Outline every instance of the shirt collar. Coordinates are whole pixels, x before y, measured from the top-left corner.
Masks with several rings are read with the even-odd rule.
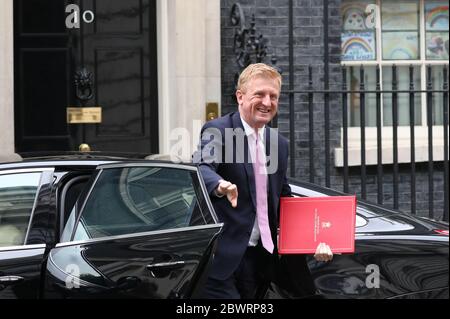
[[[247,137],[248,137],[254,134],[255,130],[241,117],[240,118],[242,123]],[[265,126],[264,126],[258,130],[260,140],[264,141],[265,133]]]

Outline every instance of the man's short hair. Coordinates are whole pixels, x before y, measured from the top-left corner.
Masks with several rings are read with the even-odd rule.
[[[244,69],[240,75],[237,86],[237,90],[245,91],[247,83],[252,79],[256,77],[262,77],[277,80],[280,88],[281,89],[282,78],[279,72],[273,67],[263,63],[250,64],[250,65]]]

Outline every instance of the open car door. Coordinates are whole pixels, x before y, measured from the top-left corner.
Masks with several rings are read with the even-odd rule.
[[[35,299],[39,297],[42,264],[45,259],[46,245],[49,240],[49,236],[47,230],[49,226],[49,215],[48,211],[49,199],[53,182],[53,176],[54,168],[24,168],[9,170],[0,170],[0,299]]]
[[[198,296],[208,268],[222,224],[217,223],[217,219],[196,166],[165,163],[154,163],[142,162],[99,166],[91,181],[88,191],[81,195],[73,209],[63,232],[61,241],[49,254],[44,291],[44,298],[190,298]]]

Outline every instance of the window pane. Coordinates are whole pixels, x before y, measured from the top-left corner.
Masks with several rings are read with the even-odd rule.
[[[418,32],[383,32],[383,37],[382,41],[383,45],[383,59],[390,60],[415,60],[419,59],[419,36]]]
[[[399,1],[391,2],[383,1],[381,7],[382,31],[382,37],[383,59],[390,60],[415,60],[420,58],[419,51],[419,8],[418,1]]]
[[[427,32],[426,37],[426,51],[427,59],[434,60],[449,60],[449,36],[448,32]]]
[[[76,240],[111,236],[185,227],[206,224],[200,210],[192,181],[191,172],[177,169],[161,168],[126,168],[124,169],[109,169],[104,171],[95,185],[82,213],[82,217],[78,225],[75,236]]]
[[[433,96],[433,107],[432,109],[433,125],[443,125],[443,114],[444,104],[443,93],[434,93]],[[444,78],[443,71],[445,66],[432,66],[432,81],[434,90],[442,90],[444,86],[443,82]]]
[[[40,180],[41,173],[26,173],[22,174],[0,175],[0,247],[7,246],[23,245],[27,231],[28,226]]]
[[[351,61],[376,60],[376,47],[375,32],[343,32],[341,37],[342,49],[342,61]]]
[[[352,127],[359,127],[361,124],[361,98],[359,93],[352,93],[348,95],[349,125]],[[365,127],[372,127],[376,126],[376,94],[365,94]],[[360,90],[360,67],[347,67],[347,86],[349,90],[356,91]],[[364,67],[364,76],[365,90],[376,90],[376,67]]]
[[[418,2],[414,1],[398,1],[392,2],[382,1],[382,31],[393,31],[397,30],[399,31],[414,30],[416,31],[420,28],[418,27],[419,9]]]
[[[342,0],[341,9],[341,13],[343,25],[343,29],[346,31],[363,31],[373,29],[373,26],[367,25],[368,17],[366,10],[368,6],[375,3],[375,1],[354,1]]]
[[[341,36],[342,50],[342,61],[349,61],[376,60],[376,54],[375,21],[370,17],[374,16],[372,12],[366,8],[370,5],[375,3],[372,1],[360,1],[356,2],[352,1],[343,1],[341,7],[341,11],[343,31]]]
[[[410,99],[408,93],[397,93],[398,119],[399,126],[410,126]],[[392,118],[393,114],[392,106],[393,106],[392,94],[385,93],[383,100],[384,105],[383,110],[384,126],[392,126],[393,122]],[[410,90],[410,84],[409,67],[397,67],[397,86],[398,90]],[[393,67],[383,67],[383,90],[391,90],[393,82]],[[421,125],[421,94],[419,93],[414,94],[415,110],[415,125]],[[420,67],[414,67],[414,89],[417,91],[421,91],[420,74]]]
[[[426,39],[426,53],[427,59],[434,60],[449,60],[449,37],[448,33],[449,29],[449,24],[448,1],[434,1],[425,3],[425,17]]]
[[[426,1],[425,6],[425,15],[426,31],[449,31],[449,6],[448,1],[431,1],[433,2]]]

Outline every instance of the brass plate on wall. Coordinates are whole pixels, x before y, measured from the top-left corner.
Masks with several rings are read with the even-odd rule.
[[[67,123],[72,124],[85,124],[102,123],[102,107],[67,107]]]
[[[207,103],[206,108],[206,121],[209,121],[218,118],[219,114],[219,104],[217,103]]]

